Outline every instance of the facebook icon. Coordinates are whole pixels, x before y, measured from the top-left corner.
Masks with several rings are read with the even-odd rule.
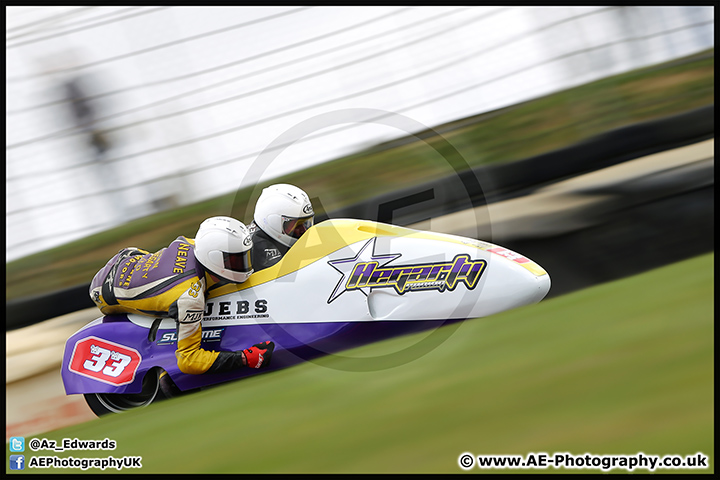
[[[13,470],[24,470],[24,464],[25,462],[24,455],[11,455],[10,458],[10,469]]]

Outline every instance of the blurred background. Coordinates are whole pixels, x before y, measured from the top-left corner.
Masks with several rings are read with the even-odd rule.
[[[714,251],[714,6],[483,7],[138,7],[120,6],[6,7],[6,326],[8,338],[8,416],[6,435],[35,433],[89,418],[82,399],[65,399],[62,393],[43,404],[27,400],[44,396],[56,378],[64,341],[80,322],[97,316],[86,294],[91,278],[118,249],[130,245],[157,251],[181,234],[193,236],[204,217],[230,214],[249,224],[255,199],[264,185],[281,181],[295,184],[309,192],[319,219],[344,215],[481,238],[523,253],[550,271],[554,297]],[[569,450],[578,438],[608,439],[609,451],[631,453],[649,447],[623,441],[673,438],[694,452],[706,447],[712,416],[712,303],[706,291],[713,278],[706,261],[659,279],[638,304],[628,288],[539,307],[540,328],[515,317],[521,328],[495,331],[481,323],[453,346],[483,368],[466,372],[480,386],[495,374],[493,395],[485,394],[489,423],[518,412],[491,412],[525,398],[523,426],[541,423],[530,437],[495,424],[492,440],[545,438],[545,419],[557,419],[558,448]],[[597,365],[586,358],[596,350],[605,383],[585,386],[594,395],[571,405],[552,399],[552,416],[530,400],[546,393],[532,382],[550,372],[562,400]],[[444,405],[461,417],[447,436],[459,438],[460,424],[470,427],[463,438],[477,439],[473,409]],[[489,352],[508,347],[507,356],[478,359],[474,342],[483,338]],[[502,453],[524,453],[552,447],[528,441],[509,445]],[[78,310],[88,313],[54,327],[34,323]],[[323,388],[334,389],[335,382],[352,394],[354,381],[335,377]],[[402,378],[389,378],[386,385],[400,385],[418,372],[412,364]],[[436,419],[429,399],[428,413],[396,425],[425,424],[416,418]],[[422,372],[444,378],[427,356]],[[25,371],[39,356],[36,342],[46,345],[46,359]],[[527,363],[521,372],[504,372],[518,359]],[[28,387],[25,378],[43,378],[43,387]],[[583,427],[587,412],[594,412],[597,425]],[[383,216],[383,207],[398,201],[400,207]],[[577,378],[566,376],[568,365],[577,365]],[[632,423],[644,411],[655,412],[642,422]],[[418,398],[434,386],[419,383]],[[681,331],[676,319],[684,318],[689,329]],[[655,304],[654,291],[670,304]],[[673,342],[682,336],[687,352]],[[529,382],[508,382],[516,374]],[[516,395],[515,385],[529,385]]]
[[[320,114],[351,108],[375,109],[404,115],[429,128],[506,107],[611,76],[705,51],[713,46],[714,8],[708,7],[214,7],[6,7],[6,188],[7,262],[87,236],[157,212],[188,205],[234,191],[248,183],[247,170],[269,144],[289,128]],[[410,133],[356,118],[356,125],[325,129],[286,150],[263,172],[263,179],[274,178]],[[569,124],[583,136],[600,120],[573,118],[575,105],[568,105],[556,114],[558,126]],[[621,123],[633,122],[635,113],[615,104],[611,113]],[[481,143],[467,159],[473,164],[489,161]],[[509,128],[501,139],[509,145],[517,141]],[[323,196],[314,184],[313,195]]]

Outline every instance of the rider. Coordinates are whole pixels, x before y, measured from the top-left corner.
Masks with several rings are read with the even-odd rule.
[[[206,293],[224,284],[245,282],[253,272],[251,260],[252,239],[246,226],[234,218],[219,216],[209,218],[202,222],[194,239],[180,236],[167,247],[153,253],[133,247],[122,249],[93,278],[90,288],[90,297],[104,314],[132,313],[151,316],[175,318],[177,335],[176,359],[181,371],[188,374],[219,373],[242,367],[260,368],[269,366],[275,343],[268,341],[261,342],[241,351],[214,351],[201,349],[201,322],[205,308]]]
[[[308,195],[301,189],[293,185],[287,184],[275,184],[264,189],[257,201],[254,213],[254,221],[249,225],[254,246],[252,260],[255,271],[270,267],[278,262],[305,231],[313,225],[314,219],[314,211]]]

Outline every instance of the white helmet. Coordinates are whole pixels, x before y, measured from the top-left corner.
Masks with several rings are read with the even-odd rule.
[[[307,194],[298,187],[287,184],[277,184],[265,188],[257,201],[254,213],[254,220],[258,227],[272,238],[289,247],[293,245],[302,234],[314,224],[314,213],[312,205]]]
[[[253,272],[251,261],[251,251],[253,244],[248,228],[241,222],[231,217],[218,216],[209,218],[202,222],[195,237],[195,257],[204,268],[217,276],[237,283],[245,282]]]

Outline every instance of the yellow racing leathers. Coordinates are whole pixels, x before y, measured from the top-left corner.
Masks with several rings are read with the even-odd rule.
[[[211,351],[201,348],[201,322],[204,312],[207,291],[226,282],[206,272],[194,256],[194,240],[180,236],[167,247],[153,253],[135,248],[127,248],[120,251],[94,277],[90,286],[90,296],[104,315],[131,313],[158,317],[168,317],[176,319],[177,331],[177,345],[176,354],[178,366],[182,372],[190,374],[216,373],[242,367],[245,363],[244,355],[240,352]]]

